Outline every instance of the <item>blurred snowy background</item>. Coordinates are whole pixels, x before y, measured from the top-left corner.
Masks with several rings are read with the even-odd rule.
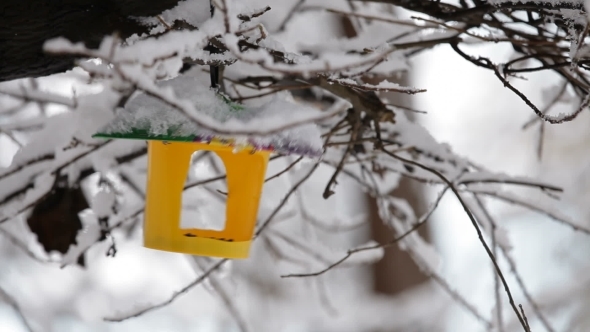
[[[315,277],[287,278],[289,274],[318,272],[342,257],[351,248],[390,241],[389,227],[383,226],[377,203],[352,176],[340,175],[333,197],[321,198],[327,181],[335,173],[331,154],[287,202],[264,237],[254,242],[250,259],[227,262],[207,279],[162,308],[119,322],[107,322],[103,318],[125,316],[139,308],[167,301],[173,294],[194,281],[218,260],[150,250],[141,247],[141,218],[133,218],[111,232],[117,251],[115,257],[107,257],[111,238],[90,247],[85,253],[85,267],[65,263],[61,255],[46,254],[27,229],[26,212],[2,224],[0,239],[0,300],[0,331],[146,331],[222,331],[349,332],[376,331],[523,331],[468,217],[454,195],[445,195],[421,231],[421,237],[433,244],[439,256],[421,249],[429,262],[417,267],[405,250],[392,246],[363,255]],[[588,226],[590,189],[589,116],[585,111],[574,121],[554,126],[537,119],[524,130],[523,125],[536,118],[530,109],[488,70],[480,68],[458,56],[447,44],[423,51],[407,61],[396,57],[388,70],[399,69],[392,81],[429,90],[413,96],[386,93],[392,103],[427,112],[423,113],[397,111],[398,124],[405,116],[424,126],[439,143],[447,143],[456,155],[497,174],[530,177],[565,189],[554,209],[556,214],[567,216],[581,227]],[[478,216],[489,213],[501,231],[496,240],[509,248],[510,261],[500,254],[498,260],[517,304],[523,304],[533,331],[589,331],[588,306],[590,291],[588,236],[535,211],[486,198]],[[329,5],[324,1],[250,0],[247,8],[273,7],[258,19],[271,34],[264,44],[297,53],[344,50],[353,45],[380,44],[402,33],[387,22],[352,22],[361,37],[345,40],[348,28],[336,13],[316,9]],[[32,133],[41,114],[47,119],[72,112],[62,105],[29,103],[15,114],[9,112],[19,105],[17,99],[0,98],[0,167],[8,168],[21,147],[48,143]],[[88,198],[96,195],[98,181],[110,180],[111,188],[125,197],[121,204],[130,211],[141,210],[145,178],[146,157],[141,156],[113,171],[106,165],[81,183]],[[379,182],[380,191],[408,201],[409,212],[419,216],[435,201],[442,187],[414,182],[390,173]],[[88,75],[80,67],[66,73],[37,79],[38,90],[66,97],[91,95],[103,92],[100,82],[88,84]],[[268,217],[292,187],[314,167],[314,160],[303,160],[289,172],[265,185],[259,216],[261,221]],[[562,83],[554,73],[528,73],[527,80],[514,82],[535,104],[542,105],[555,98]],[[181,9],[162,14],[165,21],[180,17],[197,26],[208,20],[208,2],[188,0]],[[509,45],[462,45],[462,49],[470,54],[484,54],[498,62],[506,62],[514,53]],[[195,163],[190,180],[200,181],[220,174],[207,157]],[[410,20],[409,12],[392,12],[387,4],[359,4],[357,10],[374,15],[387,13],[401,20]],[[237,62],[224,70],[228,79],[261,73],[255,64]],[[510,190],[546,208],[544,194],[510,186]],[[269,163],[268,177],[280,172],[297,158],[281,157]],[[210,75],[197,65],[187,72],[207,84]],[[562,98],[551,113],[571,112],[571,99]],[[295,93],[287,97],[323,109],[325,101],[312,102]],[[185,192],[184,200],[209,199],[203,191]],[[56,136],[75,129],[59,127],[71,122],[55,122],[52,133]],[[347,1],[331,1],[329,7],[350,12]],[[436,266],[441,259],[437,275],[424,268]],[[85,222],[97,220],[89,210]],[[292,9],[299,8],[298,14],[289,18]],[[15,184],[0,180],[0,187]],[[102,164],[100,155],[93,165]],[[540,134],[545,144],[539,148]]]

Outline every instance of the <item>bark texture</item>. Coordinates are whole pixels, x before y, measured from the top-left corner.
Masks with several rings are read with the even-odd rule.
[[[46,40],[62,36],[76,42],[82,42],[91,47],[97,47],[104,36],[117,32],[123,37],[127,37],[135,33],[147,32],[146,28],[140,25],[134,17],[154,16],[169,8],[173,8],[179,0],[0,0],[0,82],[19,78],[43,76],[60,72],[70,69],[73,65],[72,57],[51,56],[43,53],[42,46]]]

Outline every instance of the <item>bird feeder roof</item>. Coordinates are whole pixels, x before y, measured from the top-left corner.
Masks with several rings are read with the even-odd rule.
[[[305,124],[289,128],[270,135],[238,135],[224,134],[199,126],[184,113],[159,99],[142,93],[130,101],[124,109],[119,109],[114,120],[101,129],[94,137],[128,139],[213,143],[234,147],[238,149],[247,149],[273,151],[284,154],[295,154],[318,158],[322,153],[322,145],[319,128],[314,124]],[[171,88],[177,100],[189,101],[192,105],[195,113],[190,115],[195,118],[213,120],[231,132],[247,131],[254,128],[263,133],[265,127],[296,121],[317,111],[311,108],[295,104],[286,100],[277,98],[259,107],[248,107],[232,102],[226,97],[215,92],[194,77],[181,76],[158,84],[163,88]]]

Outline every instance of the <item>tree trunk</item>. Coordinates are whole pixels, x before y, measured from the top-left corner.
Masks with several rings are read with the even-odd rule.
[[[179,0],[0,0],[0,82],[19,78],[43,76],[61,72],[72,68],[74,64],[73,57],[53,56],[43,53],[42,48],[46,40],[58,37],[64,37],[74,42],[82,42],[91,47],[97,47],[105,35],[110,35],[116,32],[123,38],[127,38],[133,34],[147,32],[146,28],[138,23],[133,17],[154,16],[167,9],[174,7]]]
[[[394,295],[425,282],[428,278],[420,270],[408,254],[397,246],[391,246],[385,249],[385,254],[382,260],[375,264],[373,268],[374,275],[373,282],[375,292],[382,294]],[[371,223],[371,228],[374,240],[381,244],[392,240],[392,230],[382,222],[377,212],[377,207],[375,199],[370,198],[369,203]],[[402,198],[407,200],[415,211],[420,211],[423,205],[421,190],[407,179],[402,179],[399,186],[391,195]],[[424,226],[419,232],[424,238],[428,239],[428,230]]]
[[[375,264],[373,268],[373,286],[376,293],[391,295],[397,294],[422,283],[428,278],[420,271],[418,267],[407,253],[399,249],[399,246],[392,246],[385,249],[385,254],[382,260]],[[407,178],[401,178],[398,188],[391,193],[394,196],[406,199],[417,214],[426,208],[422,199],[423,195],[420,187]],[[391,229],[383,223],[378,214],[376,201],[373,197],[368,197],[372,236],[374,240],[381,244],[392,240],[393,233]],[[357,35],[357,26],[358,22],[353,22],[347,18],[343,18],[342,22],[344,31],[346,36],[351,38]],[[389,101],[397,105],[410,106],[409,99],[406,95],[398,93],[391,93],[387,95]],[[389,80],[406,86],[408,82],[408,77],[404,74],[399,79],[391,78]],[[428,239],[428,230],[424,227],[420,229],[420,233],[424,238]],[[379,83],[377,82],[366,82],[369,83]]]

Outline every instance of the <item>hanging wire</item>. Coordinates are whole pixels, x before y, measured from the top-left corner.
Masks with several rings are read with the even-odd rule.
[[[219,66],[215,65],[210,65],[210,74],[211,88],[218,90],[219,86]],[[210,0],[210,9],[211,17],[213,17],[215,12],[215,7],[213,4],[213,0]],[[211,49],[211,53],[214,53],[215,47],[210,43],[209,45]]]

